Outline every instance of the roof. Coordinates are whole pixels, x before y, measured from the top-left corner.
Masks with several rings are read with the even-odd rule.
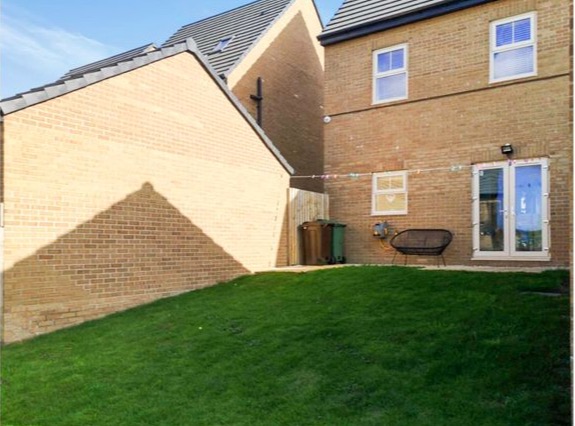
[[[207,59],[218,75],[228,76],[257,42],[282,15],[295,0],[259,0],[231,10],[184,26],[169,38],[162,46],[163,47],[178,43],[190,37],[194,39],[200,51]],[[234,37],[223,51],[213,52],[220,41],[229,37]]]
[[[145,45],[119,54],[105,59],[82,66],[71,70],[59,79],[59,81],[77,77],[92,71],[97,71],[105,67],[116,64],[120,62],[129,60],[141,54],[151,52],[149,51],[157,50],[156,46],[152,43]]]
[[[94,66],[95,63],[72,70],[60,79],[56,81],[4,99],[0,100],[0,109],[4,115],[62,95],[137,68],[165,58],[189,49],[189,44],[183,43],[171,48],[129,55],[134,49],[97,62],[107,64],[103,66]],[[86,68],[85,72],[78,72],[82,68]],[[193,40],[188,42],[193,44]],[[113,62],[113,58],[118,59]]]
[[[4,99],[0,101],[0,115],[3,116],[58,97],[102,81],[142,67],[163,59],[185,52],[193,54],[204,68],[210,75],[212,79],[226,96],[288,173],[293,174],[294,170],[240,102],[217,75],[201,53],[192,39],[188,39],[180,43],[154,50],[143,52],[134,56],[126,55],[137,49],[133,49],[123,54],[113,56],[121,60],[112,63],[112,57],[98,62],[106,62],[107,66],[99,67],[94,67],[92,63],[86,66],[87,71],[82,74],[77,72],[71,74],[68,78],[59,80],[53,83]]]
[[[322,45],[328,45],[392,28],[460,10],[496,0],[345,0],[342,5],[318,37]]]

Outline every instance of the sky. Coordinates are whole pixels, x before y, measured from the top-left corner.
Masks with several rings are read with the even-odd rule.
[[[0,0],[0,98],[5,98],[57,80],[69,70],[150,43],[162,44],[182,26],[251,2],[251,0],[92,0],[88,1],[68,0]],[[314,0],[325,25],[344,0]]]

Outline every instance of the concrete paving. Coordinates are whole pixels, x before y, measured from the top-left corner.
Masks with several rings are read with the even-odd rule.
[[[430,270],[446,270],[459,271],[482,272],[515,272],[540,273],[549,270],[565,270],[568,268],[544,267],[502,267],[480,266],[456,265],[441,266],[431,265],[403,265],[397,264],[393,266],[409,267]],[[299,273],[327,269],[358,266],[379,266],[384,267],[393,265],[386,265],[378,264],[372,265],[350,264],[337,264],[335,265],[322,265],[318,266],[304,265],[299,265],[284,267],[273,268],[262,272],[274,271],[277,272],[290,272]]]

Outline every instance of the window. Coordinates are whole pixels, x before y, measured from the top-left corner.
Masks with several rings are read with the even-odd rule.
[[[373,103],[377,103],[388,102],[407,98],[407,45],[401,45],[376,51],[373,54]]]
[[[223,52],[227,47],[232,40],[233,38],[233,36],[229,37],[228,37],[221,39],[211,53]]]
[[[473,173],[473,254],[474,259],[539,260],[549,260],[549,236],[548,187],[549,183],[547,159],[532,159],[481,165],[475,165]]]
[[[377,173],[373,175],[372,182],[372,215],[396,215],[407,214],[407,174],[404,170],[397,172],[393,172]]]
[[[536,59],[537,55],[536,42],[536,17],[535,13],[530,13],[502,20],[491,22],[490,35],[490,82],[496,82],[536,75]]]

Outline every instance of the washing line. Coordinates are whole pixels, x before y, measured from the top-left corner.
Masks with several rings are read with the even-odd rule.
[[[404,172],[414,174],[418,174],[428,172],[443,171],[458,172],[473,167],[469,165],[455,165],[448,167],[425,168],[394,170],[385,170],[377,172],[369,172],[357,173],[353,172],[349,173],[327,174],[319,175],[291,176],[295,179],[322,179],[327,180],[327,179],[350,178],[355,179],[376,174],[388,172]]]

